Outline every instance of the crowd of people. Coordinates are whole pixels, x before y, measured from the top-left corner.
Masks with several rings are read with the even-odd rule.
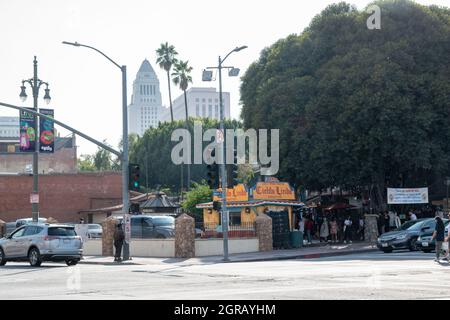
[[[320,242],[341,243],[352,243],[352,241],[364,241],[364,219],[362,215],[355,217],[354,215],[346,214],[348,215],[325,213],[326,214],[318,213],[313,213],[299,216],[297,220],[297,229],[303,232],[305,240],[310,244],[315,240],[319,240]]]

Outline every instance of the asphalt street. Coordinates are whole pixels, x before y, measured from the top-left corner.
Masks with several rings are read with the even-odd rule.
[[[26,263],[9,263],[0,269],[0,299],[193,299],[380,299],[450,299],[450,266],[447,262],[437,263],[433,261],[434,254],[426,254],[419,252],[399,252],[391,254],[372,252],[372,253],[315,259],[230,263],[190,264],[189,260],[182,262],[167,259],[147,265],[87,265],[83,264],[73,267],[55,263],[45,263],[39,268],[32,268]]]

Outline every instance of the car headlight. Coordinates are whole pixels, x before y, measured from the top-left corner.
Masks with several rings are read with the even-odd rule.
[[[396,237],[396,240],[403,240],[407,238],[407,236],[405,233],[404,235],[400,235]]]

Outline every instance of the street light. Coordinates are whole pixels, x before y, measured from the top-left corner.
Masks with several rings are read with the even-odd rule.
[[[47,104],[50,103],[51,98],[49,94],[48,83],[43,81],[38,78],[37,63],[36,55],[34,56],[33,67],[34,67],[33,78],[26,80],[22,80],[21,92],[19,96],[22,102],[26,101],[27,97],[25,84],[29,84],[32,90],[33,100],[33,107],[34,111],[38,112],[38,102],[39,90],[42,85],[46,86],[45,92],[44,99]],[[39,145],[38,128],[39,126],[36,115],[33,116],[36,130],[35,133],[35,149],[33,153],[33,194],[38,194],[38,163]],[[32,206],[32,218],[33,222],[38,222],[39,216],[39,204],[33,201]]]
[[[227,54],[223,60],[219,55],[218,62],[218,67],[209,67],[206,69],[218,69],[219,77],[219,92],[220,114],[220,130],[223,134],[222,133],[223,138],[221,144],[221,158],[220,168],[222,196],[222,223],[223,235],[224,261],[229,261],[228,254],[228,234],[229,214],[226,206],[227,172],[226,174],[225,155],[226,150],[225,146],[226,144],[225,137],[226,137],[224,129],[224,109],[223,105],[222,82],[222,69],[231,69],[229,72],[229,76],[237,76],[239,73],[239,69],[233,67],[229,67],[223,66],[224,61],[234,52],[238,52],[242,50],[247,48],[247,46],[241,46],[234,49]],[[212,81],[212,73],[208,75],[206,70],[204,70],[202,78],[206,80],[203,81]]]
[[[127,102],[127,89],[126,82],[127,84],[126,66],[124,65],[121,66],[101,51],[91,46],[86,45],[75,42],[71,42],[63,41],[62,43],[67,45],[71,45],[77,47],[85,47],[94,50],[102,55],[117,67],[121,70],[122,76],[122,111],[123,129],[122,133],[123,149],[121,158],[122,164],[122,191],[123,213],[124,216],[129,213],[129,204],[128,181],[128,157],[129,159],[128,150],[128,125]],[[124,260],[129,260],[129,244],[125,242],[124,251]]]

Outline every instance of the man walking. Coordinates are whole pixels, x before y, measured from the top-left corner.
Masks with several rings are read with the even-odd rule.
[[[120,223],[118,224],[117,225],[114,234],[115,257],[114,261],[120,262],[122,261],[121,257],[121,253],[123,244],[125,237],[124,232],[122,229],[122,224]]]
[[[436,256],[435,261],[439,263],[439,259],[442,247],[442,244],[444,240],[445,236],[445,226],[442,219],[438,216],[435,217],[436,223],[436,225],[434,233],[433,232],[432,241],[435,237],[436,241],[435,240],[436,245]]]

